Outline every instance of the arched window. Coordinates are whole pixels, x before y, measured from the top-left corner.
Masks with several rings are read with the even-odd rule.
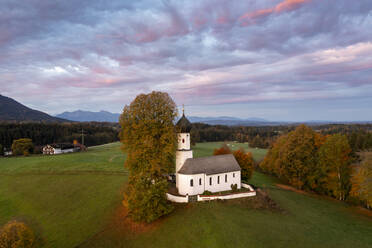
[[[185,141],[186,140],[182,139],[182,143],[185,143]]]
[[[212,185],[212,177],[210,177],[209,180],[209,184]]]
[[[220,176],[218,176],[217,178],[217,182],[219,185],[220,181]]]
[[[235,173],[233,173],[233,177],[235,177]]]
[[[199,178],[199,185],[202,185],[202,180],[203,179]]]
[[[190,182],[190,186],[193,187],[193,179],[191,179]]]
[[[225,176],[225,182],[227,182],[227,173]]]

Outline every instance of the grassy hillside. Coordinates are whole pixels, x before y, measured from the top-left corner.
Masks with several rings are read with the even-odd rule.
[[[91,148],[88,152],[53,156],[37,156],[25,158],[0,158],[0,226],[13,218],[26,220],[43,238],[45,247],[372,247],[372,218],[357,214],[355,209],[336,201],[316,196],[310,196],[280,189],[275,186],[276,180],[256,172],[250,182],[264,188],[284,211],[255,210],[250,208],[242,201],[199,203],[177,208],[175,212],[150,226],[146,232],[134,233],[124,225],[116,213],[122,199],[120,192],[128,176],[123,166],[125,157],[120,151],[118,143]],[[208,156],[222,143],[203,143],[197,145],[194,150],[194,156]],[[262,159],[266,151],[258,149],[251,149],[256,160]],[[234,146],[247,145],[233,143]]]

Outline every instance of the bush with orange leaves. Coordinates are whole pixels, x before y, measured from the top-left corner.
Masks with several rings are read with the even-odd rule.
[[[0,248],[30,248],[35,247],[35,238],[34,234],[30,228],[25,224],[21,222],[15,221],[10,221],[0,229]]]

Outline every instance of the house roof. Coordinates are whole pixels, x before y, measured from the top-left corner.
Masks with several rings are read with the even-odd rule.
[[[192,127],[191,123],[190,122],[185,116],[184,113],[177,123],[176,126],[178,130],[176,130],[182,133],[189,133]]]
[[[197,158],[190,158],[186,160],[184,164],[178,172],[180,174],[190,175],[197,174],[207,174],[207,175],[223,173],[235,171],[240,171],[241,169],[235,158],[232,154],[227,154],[225,155],[220,155],[207,157]]]

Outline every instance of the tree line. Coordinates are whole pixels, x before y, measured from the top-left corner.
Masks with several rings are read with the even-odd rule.
[[[14,140],[26,138],[31,139],[35,146],[42,146],[47,144],[60,143],[72,143],[74,139],[81,142],[82,134],[82,129],[84,133],[84,142],[86,146],[98,145],[113,142],[119,140],[118,135],[120,128],[118,124],[92,122],[88,123],[0,123],[0,147],[10,150]]]
[[[191,140],[193,143],[204,142],[227,141],[237,141],[242,143],[247,142],[249,143],[250,147],[267,148],[271,147],[277,138],[296,129],[296,125],[263,126],[233,126],[211,125],[200,123],[192,123]],[[318,133],[325,135],[333,134],[337,133],[341,134],[345,134],[351,147],[354,152],[368,149],[372,149],[372,124],[326,124],[322,125],[312,125],[311,128]]]

